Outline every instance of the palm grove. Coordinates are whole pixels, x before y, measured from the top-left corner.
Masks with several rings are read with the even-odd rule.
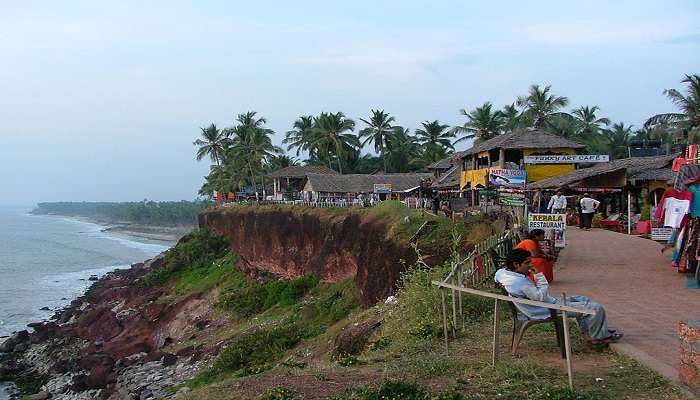
[[[236,191],[244,187],[263,188],[271,183],[265,178],[270,172],[299,163],[298,159],[302,154],[306,155],[305,165],[324,165],[341,173],[397,173],[424,170],[426,166],[450,155],[456,143],[470,139],[476,143],[487,140],[517,128],[534,127],[584,143],[589,154],[608,154],[614,158],[627,157],[628,146],[632,140],[642,141],[656,140],[667,146],[680,139],[695,143],[700,139],[700,75],[694,74],[684,76],[685,92],[670,88],[663,92],[678,108],[678,112],[651,116],[640,129],[634,130],[632,126],[603,117],[598,106],[582,106],[571,109],[569,98],[552,94],[550,86],[531,85],[527,95],[518,97],[515,102],[498,109],[488,102],[472,110],[459,110],[465,121],[461,126],[451,127],[436,120],[423,122],[419,128],[411,130],[398,124],[395,118],[383,110],[372,110],[367,118],[360,118],[359,123],[340,112],[323,112],[318,115],[302,115],[295,121],[282,142],[286,149],[273,145],[271,138],[274,132],[266,126],[267,120],[253,111],[238,115],[233,126],[220,129],[214,123],[201,129],[200,137],[193,144],[197,146],[196,160],[208,158],[213,162],[200,191],[200,195],[210,195],[215,191]],[[374,153],[362,153],[365,148],[373,149]]]

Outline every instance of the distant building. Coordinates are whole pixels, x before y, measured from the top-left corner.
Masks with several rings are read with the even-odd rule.
[[[273,200],[283,200],[285,192],[290,193],[296,198],[303,189],[307,175],[311,174],[324,175],[339,175],[337,172],[325,166],[289,166],[273,172],[269,176],[273,181]]]
[[[472,148],[456,153],[453,157],[454,163],[461,166],[460,183],[461,190],[488,186],[486,181],[489,168],[523,169],[527,171],[527,182],[534,182],[570,172],[575,169],[574,164],[546,164],[524,165],[524,157],[536,155],[573,155],[586,146],[582,144],[535,128],[520,128],[476,144]]]
[[[350,201],[354,199],[360,194],[368,195],[374,193],[378,194],[381,199],[395,198],[400,199],[417,194],[421,188],[421,184],[431,179],[434,175],[430,173],[398,173],[394,174],[308,174],[303,188],[305,200],[312,201],[327,201],[343,199]]]

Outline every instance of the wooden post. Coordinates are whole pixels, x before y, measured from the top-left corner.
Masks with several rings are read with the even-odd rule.
[[[453,324],[452,328],[453,338],[457,339],[456,338],[457,316],[457,304],[456,306],[457,291],[454,289],[452,289],[452,308]],[[453,275],[453,280],[456,281],[458,277],[454,276]]]
[[[567,370],[569,387],[572,392],[574,388],[573,383],[573,377],[571,349],[569,332],[568,325],[568,320],[566,311],[561,311],[563,325],[565,346]],[[566,295],[567,294],[563,293],[563,304],[567,305],[566,299]]]
[[[494,307],[494,326],[493,341],[492,364],[495,365],[498,360],[499,343],[500,325],[500,315],[499,300],[495,298]]]
[[[441,295],[443,320],[445,349],[447,353],[448,350],[448,335],[447,316],[447,312],[445,296],[445,291],[444,289],[440,289]]]
[[[628,235],[632,234],[631,233],[631,192],[628,188],[627,193],[627,213],[628,217],[627,230]]]

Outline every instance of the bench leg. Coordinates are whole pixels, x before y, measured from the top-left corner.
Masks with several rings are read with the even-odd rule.
[[[561,355],[563,359],[566,359],[566,352],[563,328],[562,323],[559,319],[557,319],[553,321],[555,329],[557,339],[557,343],[560,350]]]
[[[518,321],[518,325],[517,329],[514,329],[514,337],[512,345],[511,353],[513,356],[517,355],[517,351],[521,340],[526,330],[529,325],[527,322]]]

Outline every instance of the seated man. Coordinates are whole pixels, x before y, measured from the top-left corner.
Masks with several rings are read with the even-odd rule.
[[[506,268],[499,269],[495,275],[496,282],[500,283],[511,296],[554,304],[562,304],[559,300],[549,295],[547,281],[542,273],[537,273],[531,265],[531,255],[527,250],[513,249],[509,254],[506,260]],[[584,296],[571,296],[566,299],[568,306],[591,309],[596,311],[596,315],[574,314],[584,335],[592,345],[606,345],[612,342],[616,342],[624,335],[608,329],[605,311],[603,307]],[[550,317],[549,309],[535,306],[515,303],[517,309],[529,319],[546,319]],[[528,279],[529,273],[534,273],[536,283]]]

